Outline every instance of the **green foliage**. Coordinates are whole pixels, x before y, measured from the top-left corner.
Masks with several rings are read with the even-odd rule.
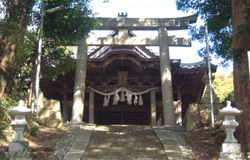
[[[92,11],[89,6],[89,0],[82,0],[78,1],[70,0],[64,0],[62,1],[47,1],[45,4],[45,10],[60,6],[64,6],[59,10],[52,13],[46,13],[44,20],[44,24],[43,35],[44,33],[43,44],[42,67],[44,76],[54,80],[61,74],[65,74],[70,71],[75,67],[72,57],[73,52],[66,51],[66,47],[61,46],[67,46],[73,44],[82,38],[86,37],[89,31],[93,29],[96,25],[96,21],[93,17]]]
[[[23,99],[27,93],[27,91],[28,85],[30,81],[29,80],[31,76],[32,72],[34,68],[32,61],[35,49],[36,38],[36,34],[34,32],[30,31],[26,31],[23,45],[21,45],[19,51],[16,56],[16,60],[18,63],[17,71],[15,76],[14,79],[14,83],[11,94],[12,97],[15,97],[19,99]]]
[[[26,134],[30,134],[31,136],[35,136],[39,133],[40,129],[42,126],[40,126],[37,122],[33,120],[29,120],[28,122],[29,126],[29,130],[26,132],[24,133]]]
[[[249,33],[247,36],[246,31],[248,32],[250,29],[250,6],[249,8],[250,4],[250,1],[248,0],[242,0],[242,1],[246,7],[246,8],[243,12],[245,15],[244,20],[245,18],[245,23],[243,23],[239,26],[238,27],[239,31],[238,32],[238,36],[243,37],[244,40],[246,41],[250,41],[250,38]],[[245,45],[244,47],[246,47]]]
[[[231,5],[231,1],[215,0],[208,0],[210,1],[202,0],[176,0],[177,9],[186,12],[191,11],[195,14],[199,15],[203,20],[207,20],[208,24],[208,28],[211,46],[210,47],[210,51],[213,53],[217,53],[217,55],[227,60],[233,58],[234,56],[232,48],[232,26]],[[206,40],[205,29],[205,24],[200,26],[191,26],[191,32],[192,38],[200,42],[204,42]],[[205,53],[205,48],[199,49],[199,55],[204,57],[206,52]]]
[[[16,1],[10,0],[2,0],[3,5],[0,8],[0,12],[6,13],[6,16],[0,20],[0,59],[5,56],[6,56],[10,59],[7,54],[9,54],[7,46],[11,46],[11,44],[15,44],[17,47],[15,54],[11,59],[9,67],[10,72],[2,73],[3,69],[0,67],[0,74],[2,74],[8,82],[5,87],[9,97],[22,98],[24,97],[27,91],[29,80],[31,80],[32,74],[35,68],[34,64],[37,54],[37,46],[40,24],[40,12],[38,12],[40,7],[41,1],[31,1],[25,2],[20,0]],[[72,0],[64,0],[60,1],[54,0],[44,0],[45,10],[60,6],[64,7],[58,11],[51,13],[46,13],[44,18],[43,41],[42,69],[45,76],[55,80],[58,75],[66,73],[74,68],[74,64],[71,56],[72,52],[64,52],[65,48],[60,46],[71,45],[78,40],[85,37],[91,29],[95,28],[96,21],[89,6],[90,0],[82,0],[78,1]],[[27,31],[27,25],[29,24],[37,26],[37,31]],[[32,7],[36,8],[31,12]]]
[[[228,76],[224,75],[225,74],[214,73],[215,78],[213,82],[213,88],[215,92],[219,98],[221,102],[224,102],[229,99],[232,99],[234,95],[233,77],[233,74],[229,74]]]
[[[12,109],[13,107],[18,105],[18,102],[14,99],[10,97],[5,97],[7,98],[4,98],[0,100],[0,105],[2,111],[2,109],[9,110],[7,109]]]
[[[1,63],[0,69],[0,73],[2,77],[1,81],[6,81],[2,87],[0,84],[0,88],[4,90],[7,96],[17,99],[16,95],[24,94],[22,92],[24,84],[24,79],[19,77],[23,77],[22,70],[23,67],[27,62],[30,58],[29,57],[33,52],[35,47],[34,40],[35,34],[27,31],[27,26],[30,22],[30,15],[32,7],[35,1],[25,1],[17,0],[19,1],[8,0],[0,1],[4,4],[0,6],[0,10],[6,13],[3,19],[0,20],[0,61],[5,58],[5,63]]]
[[[18,105],[18,102],[16,100],[9,97],[7,97],[0,100],[0,135],[3,135],[3,130],[5,130],[9,125],[10,127],[10,123],[11,119],[9,115],[8,110],[13,108],[13,107]]]
[[[71,44],[76,41],[79,40],[87,35],[89,31],[95,27],[96,21],[93,17],[92,10],[90,10],[89,4],[90,0],[80,0],[76,2],[75,0],[63,0],[61,1],[48,1],[45,6],[45,10],[50,9],[59,6],[63,5],[63,8],[58,11],[51,13],[47,13],[44,19],[44,34],[45,36],[48,40],[53,39],[55,40],[56,44],[63,45],[67,45]]]
[[[23,2],[21,0],[17,1],[9,0],[3,0],[1,1],[3,5],[0,6],[0,12],[1,14],[1,10],[5,14],[4,18],[0,20],[0,33],[1,37],[0,37],[3,41],[1,42],[6,42],[6,39],[10,40],[11,38],[12,43],[16,43],[17,45],[22,44],[23,40],[23,35],[25,35],[27,29],[26,27],[27,25],[30,21],[30,15],[32,7],[35,1]]]
[[[72,52],[66,52],[66,47],[61,47],[55,46],[50,48],[48,46],[47,52],[42,56],[44,67],[44,72],[45,76],[53,80],[57,80],[55,79],[61,74],[65,74],[70,71],[74,69],[75,66],[73,62],[72,56]],[[51,47],[51,42],[50,45]],[[51,54],[52,53],[54,54]]]
[[[35,136],[36,136],[40,129],[38,126],[33,126],[35,127],[31,127],[29,131],[30,133],[30,135]]]
[[[25,34],[24,41],[23,45],[19,48],[19,51],[16,57],[16,59],[19,63],[23,63],[27,62],[33,53],[35,49],[35,45],[34,45],[36,41],[36,34],[32,31],[27,31],[26,29]]]

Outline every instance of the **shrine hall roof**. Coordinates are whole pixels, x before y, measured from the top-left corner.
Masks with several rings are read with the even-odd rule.
[[[140,59],[143,61],[148,61],[146,62],[153,61],[159,61],[159,57],[158,53],[155,52],[145,46],[99,46],[95,48],[88,54],[89,58],[89,61],[93,61],[91,62],[98,61],[106,61],[104,60],[115,54],[132,54],[138,56],[136,57]],[[178,64],[179,68],[186,70],[202,68],[202,67],[206,68],[207,67],[207,63],[206,59],[205,59],[201,61],[189,63],[181,63],[181,60],[179,59],[171,59],[171,63],[176,63],[178,60]],[[212,64],[211,67],[212,67],[212,71],[215,72],[217,67],[215,67],[217,66]]]
[[[180,66],[181,68],[185,68],[189,69],[201,67],[206,65],[208,63],[204,60],[202,61],[191,63],[181,63]]]

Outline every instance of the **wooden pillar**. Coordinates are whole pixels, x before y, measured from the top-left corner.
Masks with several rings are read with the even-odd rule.
[[[75,79],[74,90],[73,101],[72,118],[71,122],[73,123],[77,123],[82,122],[84,109],[84,105],[85,87],[86,74],[87,60],[87,51],[88,45],[87,47],[86,39],[82,39],[80,42],[79,40],[77,57],[76,68]]]
[[[63,94],[63,119],[64,123],[67,122],[68,118],[68,114],[67,99],[67,92],[68,86],[66,85],[64,85]]]
[[[164,125],[175,125],[174,107],[173,100],[172,82],[171,71],[170,57],[169,53],[168,40],[167,29],[166,27],[162,27],[160,28],[159,29],[159,36],[160,56],[160,61],[161,77],[162,93],[163,113]]]
[[[94,123],[94,92],[95,91],[91,90],[89,92],[89,123]]]
[[[156,125],[156,101],[155,94],[155,90],[151,90],[151,125],[154,126]]]
[[[177,87],[177,91],[178,105],[177,109],[178,113],[177,117],[178,115],[177,124],[179,124],[181,127],[182,125],[182,104],[181,95],[182,97],[181,88],[183,86],[179,85]]]

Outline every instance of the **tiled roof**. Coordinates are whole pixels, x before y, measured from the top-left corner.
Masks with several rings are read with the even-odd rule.
[[[198,68],[206,65],[208,63],[204,60],[202,61],[191,63],[181,63],[180,66],[182,68],[192,69],[193,68]]]

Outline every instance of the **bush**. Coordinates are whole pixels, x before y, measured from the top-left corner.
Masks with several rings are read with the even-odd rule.
[[[31,127],[29,131],[30,133],[30,135],[35,136],[38,134],[36,133],[40,131],[38,130],[40,130],[38,126],[33,126],[35,127]]]
[[[32,136],[36,136],[39,131],[40,131],[40,127],[41,127],[37,122],[32,119],[28,121],[29,127],[30,127],[27,133],[28,133]]]
[[[0,126],[0,132],[6,128],[10,123],[11,119],[9,115],[8,110],[13,108],[13,107],[18,105],[18,102],[13,99],[9,97],[4,98],[6,99],[1,99],[0,102],[0,122],[1,126],[0,124],[1,128]]]
[[[18,105],[18,103],[13,99],[9,97],[4,98],[6,99],[1,99],[0,102],[0,139],[2,140],[4,140],[0,143],[7,142],[12,139],[13,139],[13,135],[14,131],[13,131],[12,127],[10,127],[11,118],[8,112],[8,110],[13,108],[13,107]]]

